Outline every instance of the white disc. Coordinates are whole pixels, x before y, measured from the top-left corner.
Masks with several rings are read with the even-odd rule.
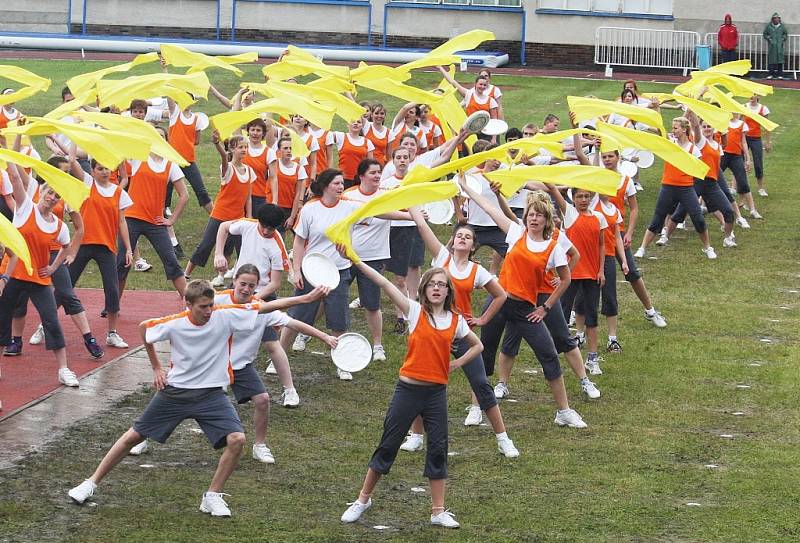
[[[352,373],[357,372],[365,368],[372,361],[372,347],[368,340],[361,335],[356,333],[346,333],[339,336],[337,347],[330,352],[333,363],[340,369]]]
[[[499,135],[504,133],[509,129],[508,124],[504,120],[498,119],[490,119],[485,126],[481,131],[483,134],[492,136]]]
[[[648,168],[652,166],[654,162],[654,155],[651,151],[645,150],[639,150],[638,153],[639,161],[636,163],[639,168]]]
[[[334,290],[339,284],[340,277],[338,269],[332,260],[324,254],[315,252],[304,255],[301,267],[303,275],[313,287],[324,286]]]
[[[454,214],[454,206],[451,199],[449,199],[426,203],[423,207],[428,216],[428,220],[430,223],[439,225],[448,223]]]
[[[619,173],[620,173],[631,178],[635,176],[638,171],[638,167],[635,163],[624,160],[619,161],[618,169]]]
[[[468,117],[465,122],[463,128],[472,134],[479,132],[484,129],[484,128],[491,119],[489,113],[481,110],[475,112]]]

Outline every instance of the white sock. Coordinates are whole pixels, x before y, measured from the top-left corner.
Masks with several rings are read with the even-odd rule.
[[[645,309],[645,313],[649,316],[651,316],[655,314],[655,312],[656,312],[654,307],[649,308],[651,309]]]
[[[177,237],[171,237],[170,239],[173,246],[177,246],[179,243]]]
[[[496,438],[498,441],[509,438],[508,437],[507,434],[507,432],[496,433]]]
[[[613,341],[617,341],[617,336],[608,335],[609,342]]]

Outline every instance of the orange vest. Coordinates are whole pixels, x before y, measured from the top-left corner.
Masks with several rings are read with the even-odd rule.
[[[476,93],[473,89],[473,92],[469,93],[469,98],[467,102],[465,107],[467,116],[468,116],[478,111],[486,111],[488,114],[491,110],[491,98],[488,94],[484,103],[480,103],[475,99]]]
[[[746,135],[747,138],[756,139],[760,139],[762,135],[761,129],[761,125],[754,120],[748,117],[743,117],[744,122],[748,125],[748,131]],[[764,107],[760,103],[758,109],[753,112],[763,116]],[[750,110],[749,106],[744,106],[749,108]]]
[[[256,178],[252,185],[252,195],[258,197],[266,197],[267,193],[267,187],[269,183],[268,176],[268,171],[267,156],[269,149],[265,144],[260,154],[254,157],[249,152],[243,157],[243,162],[255,171]]]
[[[622,219],[622,221],[619,225],[620,232],[624,234],[626,226],[625,225],[625,204],[627,199],[626,194],[631,179],[627,176],[625,176],[623,183],[617,190],[615,195],[610,197],[609,199],[615,206],[619,212]]]
[[[289,174],[284,173],[281,168],[280,159],[276,166],[278,190],[277,206],[284,208],[292,208],[294,203],[295,198],[300,166],[297,162],[292,161],[293,173]],[[271,187],[268,187],[268,201],[272,200]]]
[[[361,145],[355,145],[350,141],[349,134],[345,133],[342,147],[339,151],[339,169],[342,171],[344,179],[352,180],[356,179],[358,165],[363,159],[367,158],[368,149],[367,138],[363,138],[364,140]]]
[[[63,221],[65,213],[65,206],[64,201],[62,198],[54,207],[51,212],[60,220]],[[39,202],[40,197],[40,193],[39,186],[37,185],[34,193],[32,199],[35,204]],[[50,246],[49,250],[57,252],[63,247],[55,241]]]
[[[455,301],[456,309],[466,318],[472,318],[472,293],[474,289],[475,279],[478,270],[478,266],[475,262],[470,262],[470,271],[467,277],[463,279],[459,279],[454,277],[448,273],[454,289]],[[449,255],[443,266],[444,269],[447,270],[452,257]]]
[[[455,335],[458,322],[458,315],[453,312],[450,326],[446,329],[440,330],[436,328],[431,324],[423,308],[416,326],[407,339],[407,353],[403,364],[400,370],[400,375],[416,380],[447,385],[449,374],[450,352]]]
[[[499,278],[500,284],[507,292],[515,297],[529,302],[535,306],[538,294],[546,282],[545,272],[548,259],[556,244],[555,239],[552,239],[546,250],[540,253],[533,252],[527,246],[527,231],[509,250],[502,265]]]
[[[105,197],[99,192],[97,185],[93,183],[90,190],[90,195],[81,208],[81,213],[84,224],[84,235],[80,245],[102,245],[106,247],[113,253],[117,253],[117,236],[119,224],[119,204],[122,192],[121,187],[115,186],[114,194],[110,197]]]
[[[595,210],[603,215],[606,219],[608,226],[604,231],[604,237],[605,245],[604,243],[605,256],[615,256],[616,252],[616,238],[614,228],[619,212],[615,205],[611,214],[607,214],[603,208],[602,202],[598,201]]]
[[[328,169],[328,161],[326,141],[328,135],[328,131],[322,131],[321,135],[316,138],[319,147],[316,158],[317,164],[317,170],[316,168],[317,175],[326,169]]]
[[[42,285],[52,285],[51,277],[39,277],[39,269],[49,266],[51,247],[61,248],[57,241],[58,235],[62,227],[62,220],[56,217],[56,229],[51,233],[43,232],[36,223],[37,208],[35,203],[27,220],[18,230],[25,240],[30,253],[33,274],[29,274],[24,264],[20,262],[16,265],[11,276],[16,279],[36,283]]]
[[[383,168],[387,160],[387,149],[389,144],[390,130],[384,126],[384,133],[383,138],[377,135],[372,125],[370,125],[366,131],[365,136],[374,146],[373,154],[373,158],[378,161]]]
[[[579,214],[577,220],[565,231],[580,255],[580,259],[572,271],[572,279],[597,279],[598,274],[601,269],[602,263],[599,247],[601,231],[599,219],[593,215]]]
[[[725,154],[734,155],[743,155],[742,136],[745,124],[743,121],[737,128],[728,127],[726,144],[723,150]]]
[[[169,143],[184,159],[191,163],[195,162],[196,158],[195,148],[197,140],[197,117],[195,116],[190,124],[184,124],[183,119],[183,113],[178,113],[178,119],[174,124],[170,126],[168,135]]]
[[[135,175],[131,177],[128,187],[128,193],[134,204],[126,210],[126,216],[144,221],[153,224],[157,224],[155,218],[163,215],[164,206],[171,167],[171,163],[166,160],[164,172],[154,172],[149,166],[148,161],[142,161]]]
[[[701,150],[701,160],[710,167],[705,177],[716,181],[718,179],[718,175],[721,159],[721,148],[713,149],[708,140]]]
[[[694,178],[690,175],[685,173],[668,162],[665,162],[661,181],[663,185],[680,186],[693,186]],[[691,144],[688,152],[693,154],[694,144]],[[583,260],[583,253],[581,250],[581,260]]]
[[[236,220],[245,217],[245,209],[246,203],[250,195],[250,190],[249,167],[245,166],[245,177],[243,181],[233,163],[229,163],[232,173],[230,180],[225,184],[221,186],[220,190],[215,199],[212,211],[209,217],[222,221]]]

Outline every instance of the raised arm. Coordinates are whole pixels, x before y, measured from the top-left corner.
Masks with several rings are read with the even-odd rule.
[[[221,162],[221,176],[224,176],[228,168],[228,159],[227,152],[224,147],[221,141],[220,137],[219,132],[215,129],[212,134],[212,142],[215,146],[220,156]]]
[[[416,206],[409,209],[412,218],[416,224],[420,235],[426,247],[431,254],[436,257],[444,246],[439,240],[426,221],[419,207]]]
[[[567,203],[563,196],[558,189],[557,185],[546,184],[548,191],[553,198],[556,202],[561,213],[564,214],[566,213]]]
[[[450,75],[448,71],[442,66],[438,66],[439,71],[440,71],[445,79],[464,97],[467,95],[468,89],[462,85]]]
[[[213,84],[209,86],[209,90],[214,97],[227,109],[231,109],[234,103],[230,100],[223,94],[213,85]],[[244,89],[240,89],[234,98],[240,97],[241,93]]]
[[[381,288],[395,305],[400,310],[402,314],[407,315],[410,307],[409,298],[404,294],[392,283],[382,275],[362,262],[353,264],[371,281]]]
[[[494,206],[485,198],[471,189],[466,182],[462,173],[459,177],[459,184],[469,197],[472,200],[485,211],[503,232],[507,233],[511,226],[512,222],[499,208]]]
[[[446,163],[450,161],[450,158],[457,148],[457,147],[463,143],[470,134],[469,132],[462,128],[457,135],[457,136],[447,141],[441,146],[435,149],[439,154],[437,158],[432,163],[430,167],[433,168]]]
[[[392,128],[393,128],[404,122],[406,115],[411,108],[418,105],[412,102],[404,105],[397,113],[392,123]]]

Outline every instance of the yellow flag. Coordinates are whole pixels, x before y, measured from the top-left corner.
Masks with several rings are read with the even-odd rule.
[[[27,86],[35,88],[44,91],[48,90],[51,84],[51,80],[40,76],[34,73],[17,66],[7,65],[0,65],[0,77],[12,80]]]
[[[0,106],[2,106],[18,102],[41,92],[43,91],[38,88],[30,86],[26,86],[14,92],[6,94],[0,95]]]
[[[267,83],[265,87],[254,88],[254,90],[270,95],[291,112],[301,115],[315,125],[329,130],[333,120],[333,116],[335,112],[333,108],[320,104],[303,96],[293,92],[296,85],[280,86],[280,87]]]
[[[369,65],[362,61],[356,69],[351,70],[350,74],[350,78],[354,83],[359,84],[364,82],[387,79],[398,82],[404,82],[411,78],[410,73],[397,70],[391,67],[383,65]]]
[[[47,163],[17,152],[0,148],[0,159],[34,170],[44,180],[57,192],[58,192],[67,204],[74,209],[79,209],[89,195],[90,189],[83,182]]]
[[[743,76],[747,74],[751,70],[752,66],[750,59],[743,59],[739,60],[723,63],[710,67],[704,71],[708,72],[721,73],[730,75]]]
[[[272,95],[271,89],[276,89],[287,94],[296,94],[309,100],[317,102],[323,106],[332,109],[336,115],[349,122],[361,117],[365,111],[364,107],[337,93],[324,88],[300,84],[293,84],[276,81],[270,81],[266,83],[243,83],[242,86],[266,95]]]
[[[343,92],[355,93],[356,89],[355,85],[344,79],[332,76],[325,76],[308,83],[307,86],[322,88],[338,93],[345,93]]]
[[[623,103],[619,102],[573,96],[567,96],[570,111],[575,114],[576,122],[584,121],[593,119],[609,113],[616,113],[630,119],[644,123],[658,129],[662,134],[666,134],[664,128],[661,116],[657,111],[651,109]]]
[[[646,93],[645,97],[658,99],[660,102],[675,101],[681,104],[685,105],[693,111],[702,119],[717,130],[723,132],[727,131],[729,122],[731,118],[730,112],[703,101],[677,94],[659,93]]]
[[[183,47],[172,44],[160,44],[161,54],[167,64],[179,67],[189,67],[188,73],[192,73],[199,72],[212,67],[217,67],[232,72],[241,77],[245,73],[233,64],[251,63],[258,60],[258,55],[255,51],[231,56],[211,56],[191,51]]]
[[[4,245],[6,249],[10,251],[20,259],[18,260],[24,264],[29,274],[35,273],[32,266],[31,256],[27,244],[18,229],[4,215],[0,214],[0,244]]]
[[[721,85],[733,93],[733,95],[748,98],[753,95],[766,96],[773,93],[773,89],[771,86],[725,74],[706,71],[692,72],[691,76],[691,80],[675,87],[674,92],[695,98],[703,86]]]
[[[334,244],[341,244],[345,246],[347,256],[354,262],[361,261],[352,246],[351,233],[351,227],[362,219],[400,210],[430,202],[451,198],[458,192],[456,185],[450,182],[430,183],[401,187],[386,192],[378,196],[351,213],[348,217],[326,229],[326,235]]]
[[[173,99],[181,108],[186,108],[195,101],[187,93],[206,98],[210,84],[207,76],[203,71],[192,74],[185,75],[177,74],[154,74],[130,77],[120,81],[102,80],[97,82],[97,89],[100,101],[100,107],[116,106],[122,108],[127,108],[133,99],[145,99],[157,96],[167,96]]]
[[[620,177],[618,172],[601,167],[580,165],[557,166],[553,165],[538,165],[536,166],[519,166],[509,169],[498,170],[484,174],[486,178],[501,185],[501,192],[505,197],[510,197],[526,183],[533,180],[557,185],[562,185],[591,191],[613,196],[616,192]]]
[[[292,147],[292,153],[294,157],[306,157],[310,155],[310,151],[301,137],[291,128],[279,123],[276,123],[285,129],[288,133],[291,139]]]
[[[281,101],[271,97],[270,99],[258,101],[244,109],[239,111],[226,112],[214,115],[209,118],[212,126],[219,132],[222,139],[226,139],[230,137],[234,131],[256,118],[260,118],[262,113],[270,112],[280,114],[287,118],[294,112],[283,105]]]
[[[721,107],[727,111],[736,112],[742,115],[750,118],[767,130],[772,131],[780,125],[759,114],[733,99],[731,95],[723,92],[715,87],[709,87],[706,92],[705,95],[719,103]],[[721,131],[727,131],[727,126]]]
[[[430,53],[414,61],[409,62],[397,67],[396,70],[403,72],[408,72],[412,70],[433,66],[443,66],[455,63],[460,62],[461,57],[454,55],[434,55]]]
[[[69,115],[76,110],[89,103],[96,102],[97,96],[95,91],[93,88],[81,95],[75,95],[74,99],[68,102],[63,103],[43,116],[47,119],[55,119],[59,120]]]
[[[460,51],[468,51],[474,49],[483,42],[496,39],[494,33],[485,30],[475,29],[459,35],[451,39],[430,51],[431,56],[451,55]]]
[[[75,97],[87,93],[100,80],[104,78],[107,74],[126,72],[136,66],[148,63],[159,61],[158,53],[153,52],[137,55],[131,62],[113,66],[98,70],[74,76],[67,81],[67,86]]]
[[[608,134],[618,141],[623,147],[650,150],[656,155],[685,173],[700,179],[704,179],[709,168],[703,161],[691,155],[675,143],[663,137],[648,133],[611,125],[599,121],[597,129],[601,134]],[[606,149],[605,144],[602,149]]]
[[[320,76],[332,76],[344,79],[349,81],[350,76],[348,67],[344,66],[329,66],[320,61],[315,58],[313,62],[304,58],[292,58],[291,55],[285,57],[276,63],[270,64],[262,68],[262,73],[271,80],[277,80],[284,81],[290,78],[313,73]]]

